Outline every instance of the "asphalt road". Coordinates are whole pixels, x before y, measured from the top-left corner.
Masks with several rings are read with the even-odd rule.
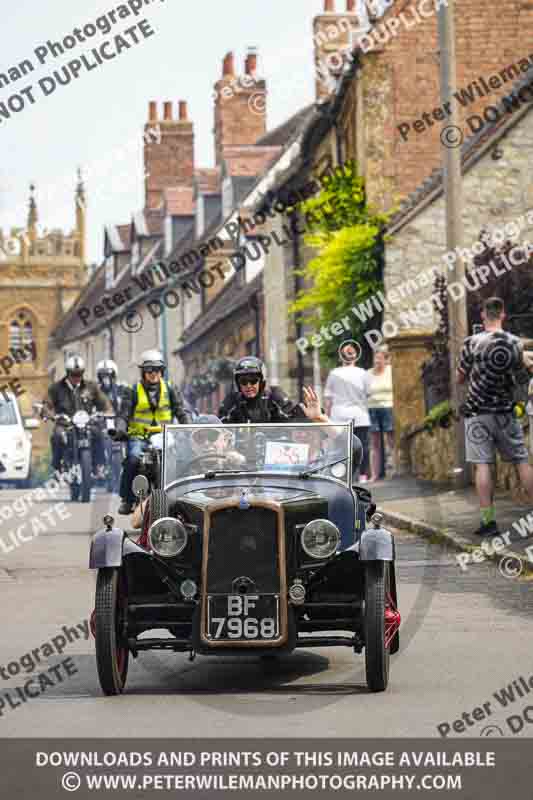
[[[97,681],[93,639],[82,635],[36,668],[41,671],[70,657],[70,675],[58,668],[41,695],[12,709],[7,703],[0,713],[0,737],[167,736],[210,737],[309,737],[391,737],[420,736],[439,737],[436,725],[453,720],[492,699],[491,714],[456,734],[462,737],[488,735],[489,722],[510,736],[505,720],[511,711],[499,708],[492,694],[520,676],[532,676],[533,594],[531,582],[503,577],[492,564],[481,563],[462,573],[453,554],[414,535],[397,533],[400,611],[403,617],[401,651],[391,659],[391,679],[387,693],[369,694],[364,679],[364,659],[347,648],[303,649],[277,662],[266,664],[255,658],[197,657],[193,663],[183,654],[141,653],[136,661],[131,660],[126,694],[116,698],[104,698]],[[76,627],[88,618],[93,606],[95,575],[88,570],[89,536],[106,511],[117,507],[117,499],[96,492],[91,506],[66,503],[60,516],[53,499],[35,504],[34,511],[17,521],[48,520],[45,531],[7,552],[0,550],[0,668],[0,693],[13,693],[32,675],[30,661],[12,678],[5,671],[8,665],[61,634],[62,626]],[[0,491],[0,511],[24,492]],[[13,520],[1,520],[1,537],[9,542],[9,531],[16,527]],[[513,704],[513,714],[528,703],[527,696]],[[519,735],[532,736],[533,725],[527,723]]]

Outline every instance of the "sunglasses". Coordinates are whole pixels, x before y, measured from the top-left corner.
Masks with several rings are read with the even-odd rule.
[[[238,383],[242,386],[255,385],[259,383],[260,379],[258,378],[240,378]]]
[[[213,430],[209,430],[207,431],[197,431],[192,434],[192,437],[195,443],[200,444],[215,443],[224,433],[219,431]]]
[[[143,371],[147,374],[161,374],[162,372],[163,371],[159,368],[147,368]]]

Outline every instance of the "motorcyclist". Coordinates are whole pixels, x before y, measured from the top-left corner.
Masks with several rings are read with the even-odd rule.
[[[172,422],[175,417],[182,424],[189,423],[189,417],[184,408],[180,391],[163,378],[166,367],[162,354],[156,350],[147,350],[142,354],[138,365],[141,372],[141,380],[125,392],[117,420],[117,430],[114,438],[128,441],[127,456],[122,473],[120,491],[121,502],[118,514],[131,514],[135,501],[132,491],[132,482],[138,471],[140,457],[147,445],[145,436],[151,427],[160,426]]]
[[[234,373],[236,390],[226,397],[220,407],[218,415],[224,424],[255,423],[284,423],[300,419],[326,423],[330,420],[322,411],[318,397],[311,387],[303,388],[304,402],[299,404],[294,404],[278,389],[267,389],[264,363],[259,358],[248,356],[237,361]]]
[[[105,413],[113,413],[112,404],[95,382],[84,379],[85,365],[84,360],[77,354],[68,358],[65,365],[66,374],[63,378],[50,386],[42,411],[43,416],[51,412],[56,416],[64,414],[72,418],[77,411],[83,410],[90,414],[95,410]],[[51,437],[52,457],[53,470],[59,470],[68,442],[65,426],[57,422]],[[93,430],[93,471],[97,474],[101,473],[104,467],[103,456],[103,447],[99,446],[98,439],[98,432]]]
[[[127,384],[118,382],[118,369],[116,363],[109,359],[98,362],[96,369],[97,379],[99,387],[103,393],[107,396],[112,404],[115,414],[119,413],[120,408],[124,393],[127,388]]]

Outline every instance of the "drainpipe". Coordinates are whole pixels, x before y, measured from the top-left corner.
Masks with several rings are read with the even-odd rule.
[[[168,344],[167,331],[167,309],[165,304],[163,304],[163,311],[160,318],[161,348],[164,360],[167,365],[167,371],[169,366]]]
[[[254,323],[255,331],[255,340],[256,354],[258,358],[262,358],[261,335],[260,303],[259,299],[259,295],[258,293],[253,296],[251,302],[251,306],[254,311],[255,319]]]
[[[299,237],[293,229],[297,226],[299,214],[296,212],[291,215],[291,229],[294,234],[293,239],[293,260],[294,268],[296,272],[295,276],[295,294],[298,295],[302,287],[302,281],[301,276],[297,274],[301,266],[301,251]],[[303,356],[299,348],[297,348],[297,364],[298,392],[299,396],[302,395],[304,384],[304,367]],[[298,340],[303,337],[303,326],[298,316],[296,319],[296,336]]]

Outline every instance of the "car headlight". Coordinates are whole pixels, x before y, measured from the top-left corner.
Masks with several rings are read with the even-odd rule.
[[[332,522],[322,519],[318,519],[310,522],[305,526],[301,534],[301,541],[302,547],[306,554],[317,559],[327,559],[335,553],[340,542],[340,534],[339,530]]]
[[[88,423],[90,418],[88,413],[84,410],[80,410],[74,414],[73,419],[73,423],[78,427],[85,427]]]
[[[182,522],[174,518],[166,517],[153,522],[149,530],[149,538],[152,549],[160,556],[168,558],[177,556],[185,549],[188,539],[188,534],[186,529]]]

